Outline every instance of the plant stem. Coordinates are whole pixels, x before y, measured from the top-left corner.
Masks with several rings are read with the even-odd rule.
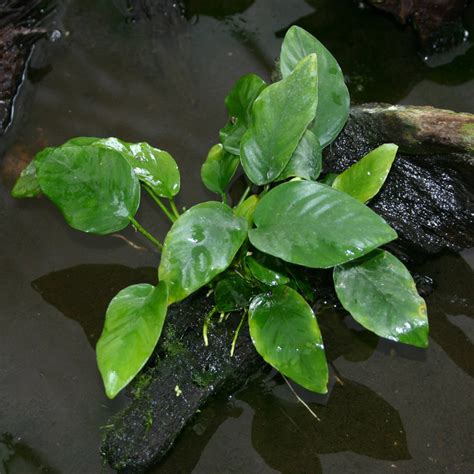
[[[161,251],[163,247],[162,243],[160,242],[154,237],[145,229],[144,229],[142,225],[137,222],[135,218],[131,217],[130,216],[130,220],[134,227],[149,240]]]
[[[204,344],[207,348],[208,344],[208,328],[212,317],[218,309],[215,306],[206,316],[203,325],[203,334]]]
[[[155,202],[172,222],[174,223],[176,219],[174,215],[170,213],[170,212],[156,194],[146,185],[143,186]]]
[[[173,212],[176,218],[179,218],[180,214],[176,206],[173,198],[169,198],[170,205]]]
[[[291,385],[287,378],[282,374],[281,374],[286,383],[296,398],[310,413],[317,421],[321,421],[321,420],[318,416],[309,406],[296,392]]]
[[[247,197],[251,189],[251,185],[249,185],[245,190],[240,199],[237,205],[238,206],[244,202],[244,201]]]
[[[238,326],[235,331],[231,347],[230,356],[233,357],[237,340],[240,330],[242,326],[247,315],[247,311],[244,311],[244,313]]]

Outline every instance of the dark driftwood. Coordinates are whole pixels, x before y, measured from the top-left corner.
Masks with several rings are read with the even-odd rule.
[[[470,0],[438,0],[434,2],[433,0],[366,0],[376,8],[391,14],[402,24],[412,23],[419,37],[423,47],[448,47],[454,42],[463,41],[464,29],[461,24],[460,17]]]
[[[341,171],[380,143],[392,141],[400,144],[400,152],[390,178],[378,198],[372,202],[372,207],[396,227],[407,246],[434,252],[447,248],[458,249],[473,245],[474,234],[472,209],[473,195],[473,116],[428,108],[371,105],[352,109],[348,125],[326,154],[327,171]],[[262,362],[255,352],[245,329],[239,337],[235,357],[230,359],[229,350],[234,329],[239,319],[238,315],[230,315],[228,322],[216,323],[211,327],[209,348],[204,346],[201,332],[204,318],[212,305],[212,299],[200,294],[171,308],[162,339],[149,367],[144,370],[132,388],[132,403],[109,422],[111,426],[105,433],[102,452],[107,461],[116,469],[123,472],[142,472],[164,456],[182,429],[217,391],[230,391],[244,384],[251,375],[262,366]],[[341,334],[341,324],[324,317],[322,329],[326,344],[328,362],[337,358],[347,335]],[[333,305],[335,301],[326,273],[313,274],[317,280],[318,295]],[[376,345],[376,336],[369,334],[363,346],[369,350]],[[339,334],[337,344],[330,343],[335,334]]]
[[[48,0],[0,0],[0,136],[4,134],[11,120],[11,115],[15,97],[23,77],[28,58],[34,43],[46,33],[45,29],[39,27],[42,21],[52,9],[52,2]]]
[[[474,246],[474,115],[457,113],[428,107],[408,107],[371,104],[353,108],[347,126],[325,155],[325,164],[327,171],[341,172],[359,159],[370,150],[385,142],[393,142],[400,146],[399,153],[383,189],[370,205],[376,212],[384,217],[399,233],[401,241],[420,252],[435,253],[445,249],[458,250]]]

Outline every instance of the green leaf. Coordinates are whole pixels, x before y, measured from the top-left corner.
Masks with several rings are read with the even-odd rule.
[[[226,107],[231,117],[228,123],[220,132],[220,138],[224,148],[228,152],[235,155],[240,155],[240,142],[249,125],[251,118],[251,109],[255,100],[266,86],[265,81],[255,74],[249,74],[240,78],[231,90],[225,100]]]
[[[300,61],[310,54],[316,53],[318,60],[318,103],[315,123],[310,127],[319,141],[321,150],[335,139],[346,123],[349,114],[350,100],[349,93],[344,81],[344,77],[340,67],[330,52],[312,35],[303,29],[293,25],[287,32],[282,45],[280,59],[280,67],[283,78],[288,77],[295,69]]]
[[[257,294],[261,292],[261,290],[237,274],[231,274],[218,282],[215,289],[215,302],[217,310],[221,312],[227,312],[238,311],[248,307],[252,298]]]
[[[288,284],[290,280],[286,274],[282,273],[274,270],[266,266],[251,256],[246,256],[245,262],[253,277],[257,280],[266,285],[271,286],[275,286]]]
[[[167,235],[164,244],[159,271],[160,280],[168,282],[170,295],[169,304],[181,300],[206,284],[217,275],[227,269],[246,238],[247,228],[247,223],[245,219],[234,215],[231,208],[223,203],[213,202],[205,202],[192,207],[178,218]]]
[[[278,286],[265,293],[255,297],[251,303],[249,313],[249,324],[251,338],[258,352],[264,359],[268,363],[285,375],[304,387],[318,393],[327,393],[328,371],[322,337],[314,314],[311,308],[301,296],[294,290],[285,286]]]
[[[255,74],[249,74],[240,78],[231,90],[225,100],[225,104],[230,116],[235,118],[239,122],[243,124],[247,127],[249,125],[251,118],[251,109],[254,102],[262,91],[267,87],[265,81]]]
[[[240,122],[236,123],[232,123],[232,121],[229,121],[224,128],[220,129],[219,136],[224,148],[227,152],[240,157],[240,144],[243,136],[247,130],[247,128],[244,124]]]
[[[316,55],[310,55],[301,61],[292,73],[283,80],[273,84],[264,89],[255,101],[252,108],[252,123],[242,139],[240,153],[242,164],[247,175],[254,184],[261,185],[270,183],[280,175],[290,160],[308,125],[315,117],[317,101],[316,89],[317,85],[317,62]]]
[[[36,154],[32,161],[23,169],[11,192],[12,197],[17,198],[29,198],[38,196],[42,193],[37,174],[37,169],[44,158],[53,152],[56,148],[47,147]]]
[[[209,152],[206,160],[202,166],[201,171],[201,178],[205,186],[211,191],[221,195],[225,194],[226,189],[233,177],[239,164],[239,158],[236,156],[229,153],[224,150],[222,144],[217,144],[212,147]]]
[[[237,216],[243,217],[247,220],[249,229],[253,222],[253,215],[255,211],[257,205],[259,201],[259,197],[256,195],[251,195],[241,203],[234,209],[234,214]]]
[[[130,217],[134,216],[138,208],[140,200],[140,190],[138,180],[131,167],[121,154],[113,150],[100,148],[95,146],[69,146],[56,148],[42,160],[38,172],[38,179],[43,192],[61,211],[70,226],[81,231],[99,234],[107,234],[119,231],[129,225]]]
[[[298,177],[309,180],[317,180],[321,172],[322,166],[322,152],[316,137],[310,130],[306,130],[301,140],[286,167],[278,178],[278,180],[284,180],[291,177]]]
[[[334,268],[334,279],[336,291],[339,299],[346,310],[350,312],[354,319],[367,329],[382,337],[420,347],[428,347],[428,321],[425,301],[418,294],[412,277],[402,262],[385,250],[377,250],[362,259]]]
[[[394,144],[384,144],[375,149],[342,173],[337,176],[332,184],[332,187],[339,190],[347,193],[362,202],[366,202],[376,195],[379,191],[384,183],[397,154],[398,146]]]
[[[52,147],[48,147],[37,153],[35,157],[21,173],[12,190],[12,197],[17,198],[26,198],[39,196],[41,194],[41,190],[37,176],[37,169],[41,161],[48,155],[53,152],[56,148]],[[91,137],[90,137],[79,137],[68,140],[61,146],[77,146],[88,145],[100,139]]]
[[[257,227],[249,231],[249,237],[252,244],[261,251],[280,258],[288,262],[315,268],[328,268],[355,259],[396,238],[397,234],[384,220],[363,204],[346,194],[320,183],[309,181],[292,181],[277,186],[262,198],[254,214],[254,221]]]
[[[140,181],[149,186],[155,194],[162,197],[171,198],[175,196],[180,190],[180,175],[178,167],[175,161],[171,155],[165,151],[155,148],[144,142],[136,143],[128,143],[112,137],[110,138],[102,139],[94,143],[95,146],[104,146],[122,153],[125,158],[129,161]]]
[[[35,197],[41,194],[41,189],[37,178],[36,171],[36,166],[34,161],[32,161],[23,169],[13,188],[11,192],[12,197],[17,198],[26,198]]]
[[[166,316],[168,295],[166,283],[160,282],[156,287],[149,284],[138,284],[130,286],[120,291],[112,300],[107,309],[104,328],[96,347],[98,365],[108,397],[113,398],[137,375],[151,355],[159,339]]]

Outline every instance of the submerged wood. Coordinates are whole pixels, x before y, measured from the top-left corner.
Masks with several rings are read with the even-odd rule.
[[[44,28],[39,27],[42,21],[53,8],[51,0],[0,0],[0,136],[4,134],[11,120],[14,100],[25,73],[26,65],[34,43],[47,33]]]
[[[461,18],[463,11],[467,6],[470,0],[439,0],[435,2],[432,0],[366,0],[375,8],[381,10],[390,14],[398,20],[403,25],[411,23],[417,33],[423,48],[445,49],[456,43],[464,40],[464,28],[462,27]]]
[[[353,108],[346,128],[326,153],[326,171],[341,171],[379,144],[389,141],[400,144],[400,152],[390,176],[379,195],[371,204],[374,210],[385,217],[398,231],[406,246],[433,253],[445,249],[459,249],[474,245],[473,197],[474,173],[474,115],[458,114],[429,107],[399,107],[374,104]],[[234,330],[240,319],[239,314],[231,314],[227,320],[219,323],[216,315],[209,330],[209,346],[205,347],[202,336],[202,327],[206,316],[212,307],[213,298],[200,293],[179,304],[172,306],[159,345],[148,366],[144,369],[131,388],[132,401],[128,407],[111,419],[105,432],[101,452],[110,465],[121,472],[132,473],[144,471],[163,457],[181,431],[193,418],[200,408],[218,392],[230,392],[240,387],[265,364],[254,350],[247,330],[242,329],[233,358],[229,353]],[[334,305],[335,299],[326,272],[314,274],[321,300]],[[326,354],[329,362],[338,357],[338,345],[328,342]],[[326,329],[323,323],[322,330],[327,343],[335,329]],[[375,347],[377,337],[373,335]]]

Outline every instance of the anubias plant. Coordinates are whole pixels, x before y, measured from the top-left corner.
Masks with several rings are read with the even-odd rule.
[[[131,224],[162,251],[158,285],[138,284],[123,289],[110,301],[103,331],[97,346],[97,358],[107,395],[112,398],[136,376],[151,355],[159,339],[169,305],[179,302],[208,284],[215,295],[215,306],[202,328],[207,345],[208,323],[215,313],[243,312],[240,328],[247,318],[254,347],[269,364],[307,389],[321,393],[327,392],[328,372],[322,337],[312,306],[313,294],[299,267],[333,269],[334,287],[342,305],[362,326],[382,337],[421,347],[427,347],[428,325],[426,307],[407,269],[396,257],[379,247],[397,238],[397,233],[365,204],[380,191],[397,153],[396,144],[381,145],[338,176],[326,176],[319,181],[322,165],[322,150],[336,138],[349,116],[349,96],[339,64],[320,42],[301,28],[291,27],[284,38],[279,61],[281,80],[270,85],[253,73],[240,78],[225,100],[230,119],[220,133],[220,143],[212,147],[200,171],[205,186],[222,197],[222,202],[211,201],[198,204],[180,214],[173,200],[180,188],[180,176],[175,160],[166,152],[144,143],[131,144],[114,138],[77,137],[58,147],[42,150],[22,173],[12,192],[14,197],[32,197],[43,193],[60,209],[70,227],[86,232],[105,235],[119,231]],[[134,219],[140,204],[140,184],[173,223],[162,245]],[[227,204],[227,190],[240,164],[250,184],[234,208]]]

